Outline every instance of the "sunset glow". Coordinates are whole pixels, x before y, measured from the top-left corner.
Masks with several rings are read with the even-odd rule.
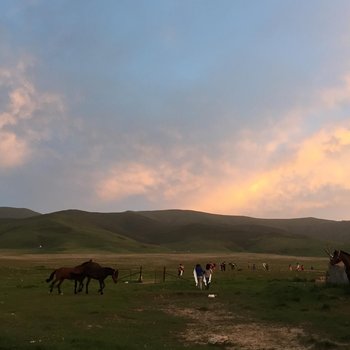
[[[196,2],[146,1],[135,2],[92,1],[89,7],[79,0],[72,5],[66,2],[19,1],[0,4],[2,39],[0,46],[0,192],[3,206],[25,207],[42,212],[74,208],[85,210],[115,212],[127,210],[188,209],[226,214],[281,218],[312,216],[337,220],[350,219],[350,28],[348,18],[350,3],[340,0],[335,8],[330,2],[312,0],[305,3],[281,2],[243,2],[221,1],[213,7],[211,1]]]

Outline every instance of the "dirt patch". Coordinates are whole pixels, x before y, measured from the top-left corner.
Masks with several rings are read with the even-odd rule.
[[[262,323],[242,317],[236,316],[231,313],[224,311],[224,308],[216,304],[214,309],[195,309],[187,308],[179,309],[171,308],[164,311],[186,319],[187,323],[186,331],[179,335],[180,339],[186,344],[209,344],[223,347],[224,349],[245,350],[275,350],[279,349],[290,350],[303,350],[310,349],[310,346],[307,347],[301,344],[301,339],[305,337],[305,331],[301,328],[288,328],[284,326],[267,324]]]

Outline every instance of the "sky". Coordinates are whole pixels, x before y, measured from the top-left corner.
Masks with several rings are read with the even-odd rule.
[[[336,220],[350,220],[350,2],[346,0],[250,0],[2,0],[0,4],[0,206],[27,208],[43,213],[72,209],[100,212],[119,212],[129,210],[187,209],[222,214],[272,218],[313,217]]]

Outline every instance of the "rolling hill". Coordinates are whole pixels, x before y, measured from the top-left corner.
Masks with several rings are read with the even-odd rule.
[[[0,219],[3,218],[26,218],[41,215],[41,214],[36,212],[29,209],[23,208],[4,207],[0,207]]]
[[[61,211],[42,215],[26,209],[12,209],[7,213],[0,208],[0,249],[19,250],[24,252],[107,251],[119,253],[127,252],[254,252],[299,255],[322,255],[325,247],[341,247],[347,250],[350,246],[350,222],[325,220],[311,218],[289,219],[262,219],[240,216],[220,215],[184,210],[142,211],[137,212],[129,211],[118,213],[95,213],[76,210]]]

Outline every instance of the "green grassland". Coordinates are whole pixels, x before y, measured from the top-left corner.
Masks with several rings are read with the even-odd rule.
[[[282,327],[303,329],[296,339],[301,349],[350,349],[350,343],[350,288],[346,286],[332,286],[316,283],[317,278],[324,275],[327,265],[327,259],[321,258],[239,253],[233,254],[102,254],[98,253],[29,255],[2,252],[0,263],[0,349],[145,349],[205,349],[247,349],[243,343],[236,342],[231,332],[242,324],[248,330],[250,325],[271,331]],[[89,296],[85,294],[73,295],[73,282],[65,281],[62,286],[64,295],[48,294],[48,285],[45,280],[53,269],[62,266],[74,266],[88,259],[92,258],[106,266],[119,267],[121,280],[115,284],[108,278],[104,296],[97,294],[97,281],[91,281]],[[203,264],[209,261],[219,263],[223,261],[236,263],[241,270],[215,271],[210,291],[196,289],[192,277],[192,268],[197,261]],[[232,337],[223,343],[209,343],[207,335],[213,328],[217,336],[223,329],[223,335]],[[304,263],[306,270],[302,272],[288,271],[288,264]],[[179,279],[175,277],[179,261],[185,264],[184,279]],[[186,335],[191,329],[203,335],[202,341]],[[143,283],[137,283],[139,267],[143,266]],[[272,349],[268,344],[261,344],[249,349]],[[262,262],[270,263],[270,271],[264,271],[261,266]],[[165,265],[167,271],[165,282],[161,282]],[[208,298],[208,293],[216,294],[216,298]],[[248,269],[255,262],[257,270]]]

